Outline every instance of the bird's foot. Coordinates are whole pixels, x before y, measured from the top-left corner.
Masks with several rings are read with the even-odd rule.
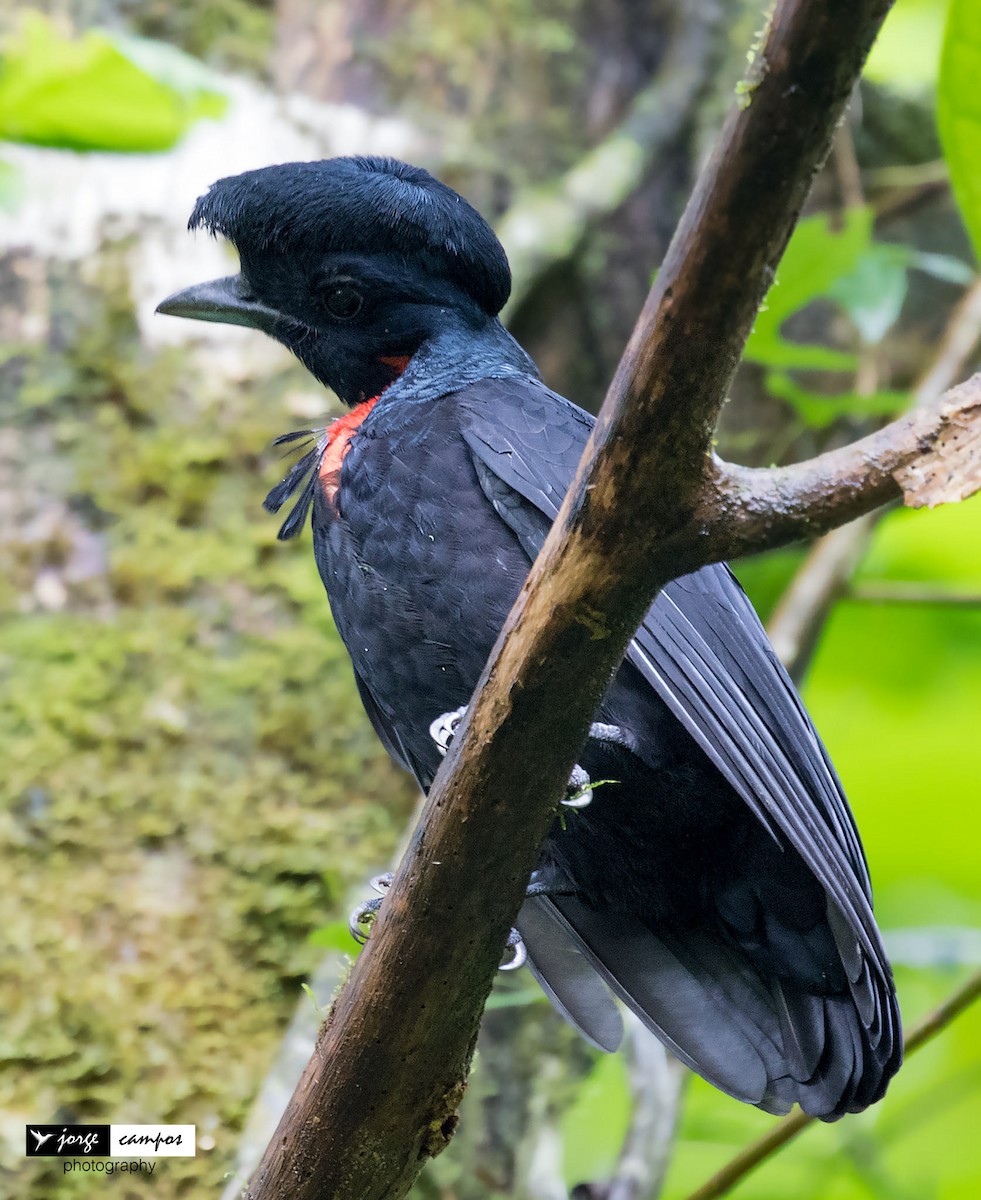
[[[576,809],[587,807],[592,801],[593,795],[590,776],[579,764],[575,764],[568,783],[565,797],[560,803],[565,807]]]
[[[429,732],[441,755],[445,756],[454,738],[460,723],[466,713],[466,705],[442,714],[430,724]],[[584,808],[592,802],[593,792],[590,776],[581,765],[575,764],[567,786],[566,798],[560,802],[563,806],[575,809]],[[590,728],[589,739],[615,743],[632,750],[637,745],[632,736],[618,726],[601,723],[593,723]]]
[[[371,878],[370,885],[378,895],[366,900],[352,911],[349,920],[349,930],[354,939],[363,946],[367,941],[372,927],[393,879],[391,871]],[[523,941],[517,930],[512,928],[509,933],[505,950],[510,953],[510,957],[501,963],[500,970],[514,970],[524,965],[527,958],[527,952]]]
[[[383,902],[384,896],[391,884],[393,877],[392,872],[386,872],[371,879],[370,884],[373,889],[378,895],[365,901],[352,911],[349,918],[349,929],[352,936],[362,946],[367,940],[372,926]]]
[[[445,756],[452,742],[458,727],[467,710],[466,705],[459,708],[442,714],[430,724],[429,732],[441,755]]]
[[[554,874],[550,875],[540,869],[533,872],[526,891],[526,898],[543,897],[566,897],[578,895],[576,891],[570,884],[558,881]]]
[[[561,802],[564,806],[571,808],[582,808],[588,806],[593,800],[593,782],[587,772],[577,763],[570,777],[566,799]],[[595,722],[590,727],[589,740],[615,744],[632,751],[636,749],[636,739],[627,731],[618,726]],[[605,779],[605,784],[613,781]]]
[[[595,721],[590,727],[589,740],[602,742],[620,746],[636,754],[639,746],[637,739],[630,731],[615,725]]]
[[[499,971],[509,971],[517,969],[524,965],[527,959],[527,951],[523,940],[517,930],[512,928],[509,932],[505,950],[511,952],[511,957],[500,964]]]

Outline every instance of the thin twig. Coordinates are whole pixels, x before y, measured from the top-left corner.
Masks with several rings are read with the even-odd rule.
[[[751,1172],[799,1134],[802,1130],[815,1123],[815,1118],[799,1111],[781,1121],[767,1133],[742,1151],[706,1183],[687,1196],[685,1200],[714,1200],[732,1190]],[[908,1032],[904,1042],[904,1055],[909,1056],[942,1031],[981,996],[981,970],[973,973],[960,988],[936,1009],[925,1016]]]
[[[907,164],[869,168],[865,173],[865,177],[870,186],[880,189],[907,189],[920,187],[926,184],[943,184],[949,180],[949,171],[945,160],[941,158],[924,163],[905,165]]]
[[[935,405],[915,409],[883,428],[856,441],[795,465],[766,469],[742,467],[713,459],[713,492],[703,496],[695,514],[703,539],[699,565],[710,557],[731,558],[827,531],[899,499],[910,508],[933,507],[966,499],[981,489],[981,373],[944,393]]]
[[[839,127],[835,136],[832,153],[832,162],[844,208],[857,208],[865,205],[865,196],[862,184],[862,175],[856,152],[850,124],[852,116],[848,115]]]
[[[914,1052],[938,1034],[955,1019],[970,1007],[981,995],[981,970],[977,970],[967,979],[965,983],[935,1009],[922,1018],[907,1035],[904,1042],[904,1053],[908,1055]]]
[[[876,220],[895,219],[901,216],[909,216],[925,206],[942,198],[949,192],[949,181],[944,179],[924,182],[907,188],[900,188],[887,192],[873,202],[873,212]]]
[[[847,592],[848,598],[853,601],[877,604],[924,605],[971,609],[981,607],[981,592],[960,592],[916,582],[887,582],[883,583],[869,583],[853,586]]]

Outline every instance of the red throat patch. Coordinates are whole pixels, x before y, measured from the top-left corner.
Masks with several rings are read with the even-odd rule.
[[[327,500],[335,507],[340,484],[341,469],[344,457],[348,451],[350,440],[375,405],[379,397],[374,397],[358,405],[347,414],[332,422],[327,428],[327,441],[318,471],[320,482]]]
[[[380,356],[378,361],[397,370],[399,374],[403,373],[407,368],[411,358],[411,355],[397,355],[395,356]]]

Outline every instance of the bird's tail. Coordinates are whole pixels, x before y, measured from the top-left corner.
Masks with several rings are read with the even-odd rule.
[[[850,973],[848,991],[818,996],[791,980],[761,975],[747,955],[722,935],[688,929],[681,935],[655,934],[637,918],[594,910],[571,898],[539,896],[525,902],[520,923],[532,966],[558,1010],[595,1044],[609,1048],[612,1000],[601,1003],[600,979],[622,999],[679,1059],[727,1094],[775,1114],[787,1113],[796,1101],[806,1113],[829,1121],[878,1101],[901,1062],[902,1050],[899,1015],[891,983],[874,975],[863,961]],[[599,975],[587,981],[586,962]]]

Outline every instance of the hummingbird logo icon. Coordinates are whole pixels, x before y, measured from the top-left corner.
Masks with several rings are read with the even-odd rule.
[[[52,1124],[40,1123],[36,1125],[25,1125],[25,1153],[26,1157],[47,1156],[110,1156],[110,1125],[97,1125],[66,1123]]]

